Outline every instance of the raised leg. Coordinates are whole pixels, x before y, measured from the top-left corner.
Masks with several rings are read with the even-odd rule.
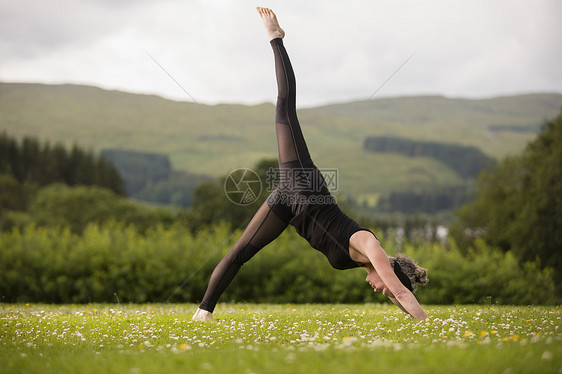
[[[257,10],[261,17],[265,27],[267,36],[269,41],[276,38],[284,38],[285,34],[284,30],[280,27],[275,14],[270,8],[256,7]]]
[[[257,8],[261,16],[274,53],[276,78],[278,89],[278,94],[275,120],[278,145],[279,163],[281,168],[307,168],[312,167],[312,161],[297,117],[296,108],[296,81],[294,72],[288,55],[283,43],[284,31],[280,28],[275,14],[270,10],[266,8]]]

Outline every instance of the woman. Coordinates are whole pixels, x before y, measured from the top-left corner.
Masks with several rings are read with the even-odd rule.
[[[278,93],[275,124],[277,134],[280,178],[278,186],[259,209],[232,250],[223,258],[212,273],[203,301],[192,319],[198,321],[213,320],[212,313],[219,297],[230,283],[242,265],[262,248],[280,235],[289,224],[293,225],[299,234],[309,241],[312,247],[324,253],[333,267],[341,270],[363,266],[368,274],[366,280],[377,292],[381,292],[405,312],[419,320],[428,318],[412,293],[418,283],[427,284],[426,270],[417,266],[408,256],[400,255],[395,258],[389,258],[372,232],[360,226],[341,211],[330,194],[322,175],[311,160],[296,114],[296,83],[293,70],[282,40],[285,34],[277,21],[275,14],[270,9],[257,7],[258,12],[262,19],[274,53]]]

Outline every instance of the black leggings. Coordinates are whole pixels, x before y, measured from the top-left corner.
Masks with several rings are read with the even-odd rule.
[[[231,282],[243,264],[249,260],[261,249],[280,235],[289,224],[289,220],[294,213],[289,206],[276,206],[276,211],[271,210],[271,196],[258,210],[237,242],[231,250],[218,264],[212,274],[200,308],[212,313],[219,298]],[[296,111],[296,79],[288,56],[281,39],[273,39],[271,43],[275,59],[275,67],[278,90],[278,96],[276,108],[275,124],[278,144],[278,156],[280,169],[299,169],[312,168],[313,164],[298,121]],[[275,190],[272,195],[279,194],[279,190]]]

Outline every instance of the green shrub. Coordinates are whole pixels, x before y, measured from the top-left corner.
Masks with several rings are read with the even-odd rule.
[[[6,301],[71,302],[79,303],[101,301],[143,302],[150,301],[191,300],[203,294],[206,280],[219,256],[213,256],[210,262],[205,248],[216,248],[228,233],[225,227],[218,226],[194,237],[188,230],[175,226],[169,229],[159,227],[148,230],[143,236],[132,226],[126,226],[121,223],[109,223],[102,226],[90,224],[81,236],[68,229],[28,226],[22,231],[15,229],[11,232],[0,234],[0,295]]]
[[[194,233],[178,223],[167,228],[160,226],[141,232],[133,226],[115,222],[100,224],[89,224],[81,235],[68,228],[28,226],[0,234],[0,297],[5,302],[82,303],[91,302],[199,302],[203,296],[211,273],[224,254],[228,252],[240,235],[241,231],[231,232],[226,224],[211,226]],[[555,303],[551,270],[541,270],[537,261],[520,265],[512,255],[488,247],[481,240],[465,258],[453,243],[448,247],[436,244],[404,245],[404,251],[429,270],[430,284],[415,291],[421,303],[443,304],[482,303],[533,304]],[[380,294],[375,294],[364,280],[366,275],[363,269],[339,271],[333,269],[321,253],[313,249],[291,227],[275,241],[262,250],[243,267],[220,301],[294,303],[317,302],[371,302],[385,300]],[[392,243],[388,241],[385,245],[389,254],[393,254]]]
[[[428,285],[419,288],[417,296],[421,303],[440,304],[496,303],[505,304],[551,304],[556,302],[554,283],[552,279],[552,268],[541,269],[539,261],[520,263],[511,252],[504,252],[497,248],[490,247],[482,240],[477,240],[473,247],[469,249],[467,255],[463,255],[454,242],[450,242],[448,247],[437,244],[425,244],[415,247],[411,245],[405,245],[405,253],[416,259],[422,266],[427,268],[430,281]]]
[[[115,193],[108,189],[97,186],[76,186],[72,187],[61,184],[54,184],[40,189],[30,206],[30,214],[39,226],[55,226],[68,227],[74,232],[81,233],[89,223],[101,223],[112,220],[133,224],[143,231],[158,223],[170,223],[176,218],[170,211],[162,208],[151,208],[128,199]]]

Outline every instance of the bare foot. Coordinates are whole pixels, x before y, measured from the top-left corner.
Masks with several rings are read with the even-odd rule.
[[[284,30],[280,27],[275,14],[271,9],[267,8],[257,7],[257,10],[261,17],[265,27],[266,31],[270,41],[277,38],[284,38],[285,34]]]
[[[212,313],[202,309],[198,308],[192,318],[193,321],[210,321],[215,322],[213,318]]]

